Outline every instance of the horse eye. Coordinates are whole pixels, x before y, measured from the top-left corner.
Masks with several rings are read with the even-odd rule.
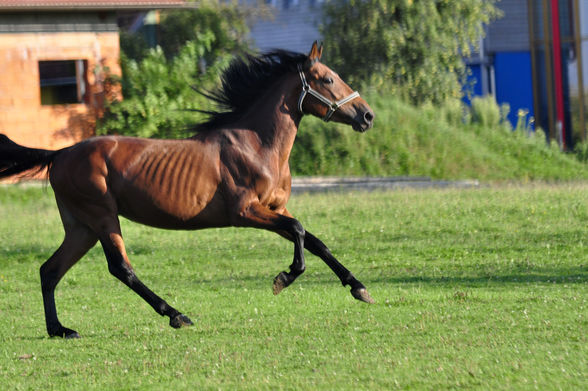
[[[333,84],[333,79],[330,77],[324,77],[322,81],[323,81],[324,84]]]

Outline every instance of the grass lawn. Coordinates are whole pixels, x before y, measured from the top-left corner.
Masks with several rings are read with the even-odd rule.
[[[182,232],[158,230],[122,221],[127,250],[139,277],[152,289],[194,321],[194,327],[174,330],[134,293],[109,274],[101,249],[97,246],[71,270],[57,288],[56,301],[62,323],[83,335],[79,340],[50,339],[46,336],[38,269],[62,241],[62,229],[50,189],[0,186],[0,388],[8,390],[46,390],[278,389],[373,390],[388,389],[573,390],[588,389],[588,184],[528,185],[461,190],[430,190],[293,196],[288,208],[305,226],[328,245],[334,253],[367,287],[377,304],[369,305],[356,301],[321,260],[307,254],[307,272],[275,298],[271,292],[272,278],[291,263],[294,245],[267,231],[229,229]]]

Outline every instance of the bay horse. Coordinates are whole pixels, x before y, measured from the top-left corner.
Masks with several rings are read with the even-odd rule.
[[[315,42],[308,55],[279,50],[256,56],[250,55],[234,59],[222,75],[220,89],[207,95],[221,106],[221,110],[208,113],[208,119],[194,128],[195,136],[181,140],[160,140],[113,136],[94,137],[60,150],[32,149],[17,144],[0,134],[0,178],[47,169],[65,232],[63,243],[39,269],[47,331],[50,337],[79,338],[79,333],[59,323],[53,291],[65,273],[99,241],[105,253],[109,272],[129,287],[153,307],[158,314],[169,317],[171,326],[175,328],[192,325],[192,321],[158,296],[139,280],[128,259],[120,228],[119,215],[139,223],[161,228],[194,230],[212,227],[251,227],[273,231],[294,243],[294,256],[288,272],[280,272],[273,281],[273,293],[277,295],[305,271],[304,248],[321,258],[333,271],[356,299],[369,303],[373,302],[364,285],[336,259],[322,242],[305,229],[285,208],[291,192],[289,157],[303,114],[308,114],[349,125],[361,133],[372,127],[374,115],[368,104],[330,69],[320,62],[323,47]]]

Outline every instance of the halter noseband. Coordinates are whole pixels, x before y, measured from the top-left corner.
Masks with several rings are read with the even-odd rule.
[[[302,107],[303,101],[307,94],[312,95],[326,105],[329,109],[325,116],[323,117],[323,121],[328,122],[337,109],[343,105],[360,96],[356,90],[348,96],[338,101],[332,101],[312,88],[308,83],[305,76],[301,65],[298,63],[298,70],[302,84],[302,89],[301,94],[299,98],[298,105],[299,112],[304,115]]]

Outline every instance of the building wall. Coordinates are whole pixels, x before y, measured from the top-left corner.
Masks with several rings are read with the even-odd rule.
[[[104,11],[100,12],[87,11],[83,12],[70,13],[62,12],[16,13],[0,13],[0,33],[25,33],[36,32],[40,33],[61,32],[116,32],[118,29],[115,12],[108,12]]]
[[[468,61],[471,73],[468,79],[469,83],[473,83],[473,96],[490,94],[494,96],[498,104],[507,104],[510,108],[508,119],[513,127],[517,125],[519,111],[527,112],[527,119],[534,116],[532,72],[530,49],[528,9],[526,1],[516,0],[503,0],[496,4],[503,13],[502,17],[494,21],[487,27],[486,36],[481,44],[481,52]],[[485,82],[488,88],[481,88]],[[469,103],[469,99],[465,98],[464,102]]]
[[[274,0],[266,2],[273,8],[273,17],[269,20],[258,20],[251,28],[251,38],[253,39],[255,47],[263,51],[274,49],[284,49],[303,53],[307,53],[311,48],[313,41],[322,39],[318,27],[323,17],[321,9],[323,2],[320,0]],[[251,1],[245,0],[246,3]]]
[[[503,17],[494,21],[488,26],[485,44],[486,55],[490,56],[495,75],[494,82],[495,91],[491,91],[499,104],[508,104],[510,108],[508,119],[514,128],[517,124],[520,111],[527,113],[527,119],[536,115],[533,104],[533,89],[529,31],[529,19],[527,2],[520,0],[503,0],[496,4],[503,11]]]
[[[530,46],[529,37],[529,24],[527,4],[527,0],[502,0],[496,4],[503,11],[503,16],[493,21],[487,28],[486,49],[490,52],[509,52],[514,51],[529,50]]]
[[[513,126],[517,126],[519,109],[527,113],[527,118],[535,116],[533,104],[533,89],[530,51],[508,52],[504,52],[499,52],[494,54],[494,67],[496,75],[496,89],[495,96],[498,104],[507,103],[510,107],[508,118]]]
[[[22,24],[13,28],[16,32],[8,31],[5,23],[3,32],[0,24],[0,132],[5,134],[16,142],[29,146],[56,149],[70,145],[84,138],[94,134],[95,117],[101,109],[104,98],[103,80],[105,75],[103,70],[107,67],[112,74],[120,75],[119,56],[119,36],[117,31],[94,32],[90,31],[38,32],[30,32],[31,27],[23,28]],[[81,104],[41,105],[40,79],[38,62],[49,60],[87,60],[86,76],[87,86],[87,99]],[[33,29],[40,24],[30,23]],[[55,29],[56,23],[48,27]]]

